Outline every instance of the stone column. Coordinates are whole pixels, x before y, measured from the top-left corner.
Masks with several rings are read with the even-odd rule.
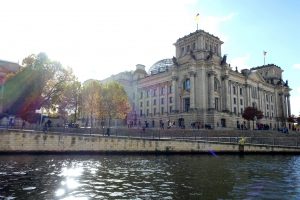
[[[261,91],[260,87],[257,87],[257,91],[258,97],[257,95],[258,99],[258,105],[257,106],[259,110],[262,110],[261,97],[261,93],[262,89]]]
[[[215,72],[213,71],[209,71],[208,74],[208,102],[209,100],[208,105],[208,109],[213,109],[215,108],[214,103],[214,78]]]
[[[290,115],[291,117],[291,112],[290,99],[290,94],[288,94],[287,97],[287,104],[288,114],[287,112],[289,118]]]
[[[236,102],[237,110],[237,114],[239,117],[240,109],[240,92],[239,94],[240,90],[239,92],[240,86],[238,83],[236,86]]]
[[[245,91],[244,98],[245,96],[244,101],[244,107],[248,107],[249,105],[249,97],[248,92],[249,94],[248,88],[248,84],[243,85],[245,86]]]
[[[195,71],[191,71],[189,72],[190,76],[190,82],[191,86],[190,91],[190,108],[193,109],[195,108],[195,77],[196,73]]]
[[[283,117],[286,117],[286,109],[285,96],[284,94],[281,94],[282,108],[283,113]]]
[[[178,105],[179,106],[178,102],[178,98],[180,95],[178,93],[178,84],[177,86],[178,77],[174,74],[172,74],[172,85],[174,96],[173,94],[174,100],[174,111],[177,112],[179,111]]]
[[[228,81],[229,76],[228,75],[224,75],[223,77],[224,83],[224,90],[222,94],[223,94],[224,101],[222,102],[224,102],[223,106],[223,110],[229,111],[230,107],[230,106],[229,102],[230,104],[229,98],[230,98],[229,94]]]

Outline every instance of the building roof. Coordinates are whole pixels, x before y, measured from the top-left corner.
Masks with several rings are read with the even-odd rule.
[[[174,64],[172,60],[173,59],[163,59],[155,63],[150,67],[149,72],[151,74],[155,74],[159,73],[164,72],[173,66]]]
[[[276,67],[280,69],[282,69],[280,67],[274,64],[266,64],[268,65],[264,65],[251,68],[250,70],[254,70],[261,69],[269,67]]]
[[[183,40],[191,36],[199,34],[206,34],[218,40],[220,40],[218,37],[211,34],[203,30],[196,30],[196,31],[182,37],[177,40],[176,43],[180,41],[181,40]]]

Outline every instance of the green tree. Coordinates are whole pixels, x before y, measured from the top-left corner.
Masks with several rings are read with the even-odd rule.
[[[106,118],[108,118],[109,124],[110,127],[111,119],[124,119],[129,111],[130,110],[130,106],[129,102],[128,97],[123,87],[119,83],[115,82],[110,82],[106,84],[105,84],[103,88],[102,98],[103,98],[102,104],[103,108],[102,110],[104,111],[103,113]]]
[[[88,80],[83,84],[82,93],[82,115],[87,119],[90,121],[91,127],[93,127],[93,124],[94,120],[99,118],[100,112],[99,114],[99,109],[101,106],[101,93],[102,87],[99,81],[95,80]]]
[[[3,107],[4,112],[10,115],[15,115],[19,116],[28,121],[34,121],[37,117],[34,110],[39,109],[42,100],[40,92],[41,87],[38,83],[37,85],[35,80],[40,77],[38,77],[38,73],[34,70],[30,68],[24,68],[15,75],[9,78],[6,82],[4,86],[4,97],[3,101],[4,109]]]
[[[72,114],[72,118],[71,121],[76,122],[78,118],[78,113],[80,110],[81,87],[81,84],[74,76],[74,78],[66,83],[62,92],[62,93],[59,98],[57,110],[60,116],[67,120],[70,114]]]
[[[75,76],[73,75],[72,70],[63,68],[59,62],[51,61],[44,52],[37,55],[32,54],[23,60],[23,66],[22,70],[8,80],[5,85],[4,99],[5,111],[7,113],[19,116],[29,121],[37,117],[33,117],[36,110],[42,107],[48,110],[52,110],[56,111],[62,101],[64,91],[65,91],[69,82],[74,80]]]

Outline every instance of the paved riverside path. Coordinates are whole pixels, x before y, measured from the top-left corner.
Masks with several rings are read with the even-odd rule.
[[[281,132],[269,130],[234,130],[218,129],[214,130],[200,129],[173,129],[175,128],[167,129],[147,128],[144,132],[142,128],[111,128],[110,132],[110,136],[124,137],[147,138],[153,138],[158,139],[162,138],[188,140],[202,140],[220,142],[238,142],[241,137],[244,137],[246,143],[255,144],[282,145],[283,146],[300,146],[300,133],[296,132],[290,132],[289,134],[285,134]],[[52,131],[62,132],[67,133],[88,134],[99,135],[106,135],[106,129],[81,129],[68,128],[63,130],[59,129],[53,129]]]

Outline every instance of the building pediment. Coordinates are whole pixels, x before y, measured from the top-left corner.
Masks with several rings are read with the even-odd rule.
[[[255,71],[252,71],[249,76],[248,78],[256,82],[265,82],[264,78],[260,75],[261,74]]]

